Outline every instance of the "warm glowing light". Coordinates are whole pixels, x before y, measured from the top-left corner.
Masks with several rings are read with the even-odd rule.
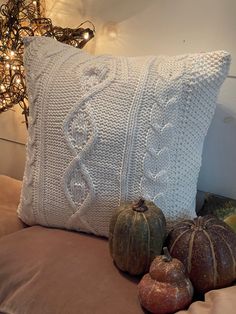
[[[5,0],[3,5],[0,5],[0,113],[10,109],[12,107],[19,104],[23,111],[25,118],[26,125],[28,128],[28,117],[29,113],[28,106],[28,98],[25,79],[23,61],[23,38],[26,36],[46,36],[79,48],[83,48],[89,40],[93,38],[95,33],[95,28],[92,22],[87,20],[74,29],[60,27],[53,25],[51,19],[44,16],[44,8],[42,4],[46,0]],[[93,29],[83,27],[87,23]]]
[[[114,40],[117,39],[118,35],[118,28],[116,23],[114,22],[110,22],[106,23],[103,27],[103,31],[104,35],[106,35],[110,40]]]
[[[90,36],[88,32],[85,32],[83,35],[84,39],[87,40],[88,40]]]
[[[108,34],[111,39],[115,39],[117,36],[117,32],[113,30],[111,30]]]

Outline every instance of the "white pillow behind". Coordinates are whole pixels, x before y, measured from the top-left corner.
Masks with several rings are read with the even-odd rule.
[[[21,200],[18,210],[20,218],[29,225],[38,224],[87,232],[108,237],[109,221],[114,210],[124,201],[133,201],[141,197],[151,200],[163,210],[169,227],[178,220],[195,217],[195,201],[197,180],[200,167],[203,142],[214,112],[216,99],[219,89],[227,74],[230,62],[230,55],[223,51],[185,55],[173,57],[130,57],[92,56],[82,51],[49,38],[39,37],[25,38],[25,55],[24,59],[30,104],[30,123],[26,165]]]

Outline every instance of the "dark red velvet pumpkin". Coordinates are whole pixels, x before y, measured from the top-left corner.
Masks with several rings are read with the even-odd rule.
[[[184,309],[190,304],[193,296],[193,288],[191,283],[186,274],[185,267],[179,260],[174,258],[172,259],[167,249],[164,248],[165,255],[157,256],[153,261],[150,267],[149,273],[144,276],[138,285],[138,295],[141,305],[146,309],[152,313],[159,314],[173,313],[179,310]]]
[[[193,220],[188,220],[178,223],[168,235],[167,244],[172,256],[182,261],[186,268],[190,279],[193,284],[195,291],[199,293],[204,293],[210,290],[229,286],[236,278],[236,235],[232,229],[227,224],[215,217],[208,215],[209,216],[198,217]]]

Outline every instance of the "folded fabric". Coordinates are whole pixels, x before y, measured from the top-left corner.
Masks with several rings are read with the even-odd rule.
[[[204,302],[200,301],[195,302],[191,304],[188,310],[184,311],[178,311],[177,314],[221,314],[225,313],[230,314],[234,314],[236,311],[235,312],[236,306],[236,286],[232,286],[227,288],[209,291],[209,292],[205,294],[205,300]]]

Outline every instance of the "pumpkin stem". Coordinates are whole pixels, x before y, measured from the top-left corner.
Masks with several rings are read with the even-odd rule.
[[[203,222],[203,217],[202,216],[198,216],[197,219],[196,223],[196,227],[198,227],[198,228],[202,226]]]
[[[140,198],[138,202],[137,202],[132,205],[132,209],[138,212],[144,212],[149,209],[147,207],[145,204],[145,200],[141,198]]]
[[[163,261],[168,262],[172,261],[172,258],[167,247],[165,247],[163,248],[164,256],[162,257]]]

